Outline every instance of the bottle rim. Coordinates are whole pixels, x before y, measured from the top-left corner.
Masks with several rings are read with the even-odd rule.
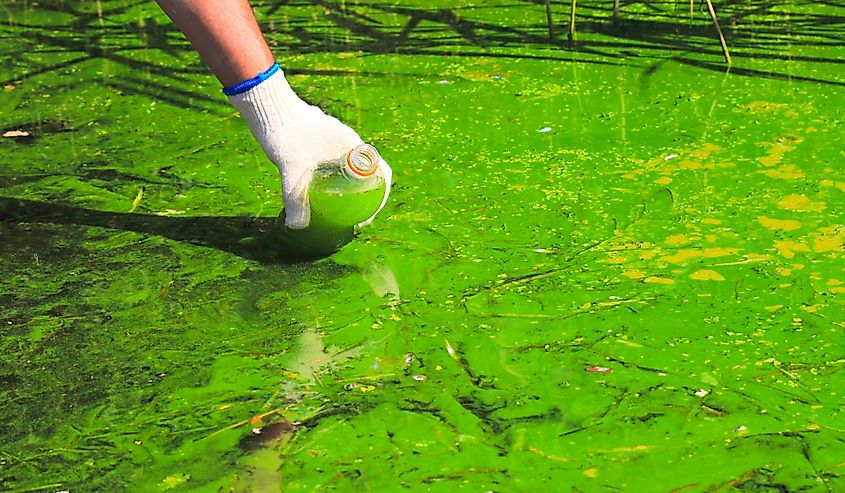
[[[364,178],[374,175],[378,171],[380,158],[377,150],[371,145],[365,143],[355,147],[348,152],[345,159],[348,169],[355,175]]]

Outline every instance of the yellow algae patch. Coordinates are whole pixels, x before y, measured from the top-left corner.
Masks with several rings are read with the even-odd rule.
[[[701,222],[705,224],[713,225],[717,225],[721,224],[721,221],[717,219],[707,218],[701,220]]]
[[[655,283],[657,284],[672,285],[676,282],[672,279],[655,276],[649,276],[642,281],[648,283]]]
[[[842,281],[841,281],[837,279],[829,279],[826,283],[826,285],[831,286],[838,286],[843,284]]]
[[[710,281],[708,280],[717,281],[723,281],[726,279],[724,277],[715,271],[711,270],[699,270],[699,271],[692,273],[689,277],[695,280]]]
[[[770,154],[765,156],[757,158],[757,161],[767,166],[773,166],[779,162],[782,156],[779,154]]]
[[[820,185],[824,187],[834,187],[834,186],[840,190],[845,192],[845,182],[834,182],[833,180],[825,179],[820,182]]]
[[[771,255],[765,254],[760,254],[750,253],[744,256],[749,260],[747,261],[761,261],[770,260],[773,258]]]
[[[823,211],[826,207],[825,203],[821,202],[812,202],[809,198],[802,194],[794,194],[786,197],[778,202],[778,207],[785,210],[798,211],[802,212],[811,211]]]
[[[681,234],[677,234],[675,235],[671,235],[665,239],[665,243],[672,246],[678,245],[692,241],[688,236]]]
[[[732,255],[740,250],[736,248],[732,248],[714,247],[713,248],[701,249],[682,249],[673,255],[665,256],[660,259],[667,262],[677,264],[699,257],[711,258]]]
[[[629,260],[624,257],[620,256],[609,256],[611,257],[605,259],[599,260],[600,263],[613,264],[623,264],[629,262],[627,261]]]
[[[750,253],[743,255],[743,260],[731,262],[726,262],[715,264],[713,265],[719,266],[723,266],[740,265],[755,262],[770,260],[772,259],[772,255]]]
[[[800,179],[805,177],[804,172],[794,165],[784,165],[779,168],[761,171],[758,172],[775,179],[783,179],[787,180]]]
[[[771,306],[767,306],[766,305],[765,310],[770,311],[774,311],[779,309],[783,307],[783,305],[773,305]]]
[[[673,179],[667,176],[663,176],[653,181],[655,182],[654,183],[662,185],[666,185],[672,183]]]
[[[818,305],[806,305],[801,307],[801,309],[809,313],[815,313],[818,309]]]
[[[740,250],[736,248],[712,247],[714,248],[708,248],[703,250],[702,253],[703,256],[708,258],[726,256],[735,254]]]
[[[795,252],[808,252],[810,249],[808,245],[794,241],[788,240],[776,240],[774,244],[775,248],[778,250],[779,254],[786,258],[792,258],[795,256]]]
[[[762,225],[768,229],[775,230],[779,230],[790,231],[798,229],[801,226],[799,222],[794,220],[782,220],[769,218],[765,216],[758,216],[758,220]]]
[[[835,251],[843,251],[843,243],[845,243],[845,230],[840,230],[836,228],[821,228],[819,233],[811,233],[812,239],[813,251],[820,253]]]
[[[787,106],[785,103],[778,103],[763,101],[756,101],[745,105],[740,109],[753,113],[766,113],[773,112]]]
[[[697,249],[682,249],[675,254],[667,256],[661,257],[660,261],[661,260],[672,263],[681,263],[691,259],[696,258],[702,256],[701,250]]]
[[[598,474],[598,472],[596,468],[590,468],[582,471],[584,476],[588,478],[596,478]]]
[[[623,271],[622,275],[631,279],[639,279],[643,278],[646,274],[642,271],[636,270],[629,270],[624,272]]]
[[[684,159],[679,164],[680,169],[691,169],[693,170],[702,168],[702,162],[695,160]]]
[[[700,149],[692,150],[690,153],[692,156],[700,158],[706,158],[710,156],[714,152],[722,150],[722,147],[711,143],[705,143]]]
[[[778,267],[775,270],[779,275],[786,276],[790,275],[792,272],[792,270],[788,268]]]
[[[654,250],[645,250],[647,251],[642,251],[640,254],[640,259],[644,260],[648,260],[654,258],[657,254],[658,253]]]
[[[786,153],[795,149],[795,147],[790,145],[783,144],[783,143],[776,142],[774,143],[768,143],[771,147],[767,150],[768,154],[773,155],[782,155]],[[803,138],[799,138],[794,142],[799,143],[804,139]]]

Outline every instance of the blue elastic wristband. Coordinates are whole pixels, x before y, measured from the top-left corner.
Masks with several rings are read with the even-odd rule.
[[[223,87],[223,93],[228,96],[236,95],[245,92],[261,83],[281,69],[278,63],[275,63],[265,71],[260,73],[255,77],[239,83],[233,86],[227,88]]]

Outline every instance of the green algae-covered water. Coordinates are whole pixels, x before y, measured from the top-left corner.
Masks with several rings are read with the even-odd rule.
[[[549,36],[543,2],[256,2],[256,13],[294,89],[352,126],[386,156],[396,172],[391,201],[373,225],[336,255],[313,262],[292,262],[262,239],[281,209],[278,176],[187,43],[151,2],[4,1],[0,47],[0,160],[0,490],[10,492],[524,491],[743,492],[845,492],[845,260],[842,43],[844,7],[833,2],[716,2],[734,64],[728,72],[706,12],[682,3],[623,3],[618,26],[610,18],[611,2],[578,5],[575,46],[565,43],[568,3],[551,3],[555,31]]]

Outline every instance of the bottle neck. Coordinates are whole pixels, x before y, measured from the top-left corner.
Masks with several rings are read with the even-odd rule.
[[[349,179],[356,179],[360,180],[369,178],[378,172],[380,158],[377,150],[372,146],[368,144],[362,144],[351,149],[348,153],[341,157],[341,169],[343,174]]]

